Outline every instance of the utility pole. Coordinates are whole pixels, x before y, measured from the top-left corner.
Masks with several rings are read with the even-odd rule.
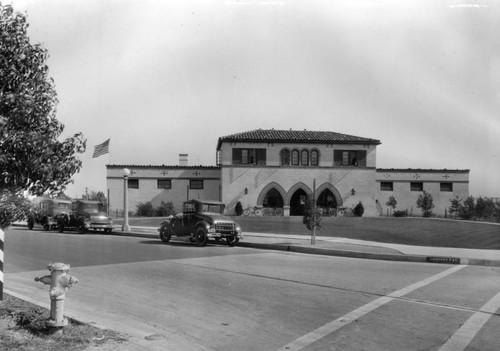
[[[312,228],[311,241],[311,245],[315,245],[315,241],[316,221],[316,202],[315,198],[316,188],[316,181],[314,178],[313,183],[313,189],[312,200],[313,204],[312,209],[312,224],[313,222]]]

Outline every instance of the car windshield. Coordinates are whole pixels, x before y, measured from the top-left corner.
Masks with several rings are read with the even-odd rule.
[[[222,214],[223,210],[223,206],[219,204],[202,204],[202,211],[205,212],[213,213]]]
[[[87,212],[91,213],[95,213],[99,212],[99,208],[98,204],[94,203],[84,203],[83,205],[83,209]]]
[[[58,203],[57,206],[59,209],[68,209],[70,208],[70,204],[68,203]]]

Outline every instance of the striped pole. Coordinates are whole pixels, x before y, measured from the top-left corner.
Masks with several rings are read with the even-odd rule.
[[[3,301],[3,271],[4,253],[4,233],[2,229],[0,227],[0,301]]]

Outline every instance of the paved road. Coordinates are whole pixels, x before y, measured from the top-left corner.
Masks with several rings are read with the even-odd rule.
[[[5,288],[33,300],[48,303],[47,287],[33,281],[34,277],[47,274],[46,263],[59,261],[71,264],[71,272],[81,280],[68,294],[67,315],[130,334],[132,342],[119,349],[142,350],[312,350],[499,350],[497,335],[500,325],[500,268],[362,260],[212,245],[202,248],[182,242],[163,244],[158,240],[139,238],[96,235],[61,234],[12,228],[6,235],[5,264]]]

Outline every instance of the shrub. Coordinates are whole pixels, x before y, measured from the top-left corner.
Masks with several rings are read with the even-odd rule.
[[[458,212],[458,216],[463,219],[470,219],[474,216],[476,212],[475,207],[475,200],[473,196],[469,196],[468,198],[464,200],[463,205],[459,208]]]
[[[154,212],[154,208],[151,202],[149,201],[145,202],[141,202],[136,205],[136,214],[137,216],[141,216],[152,217],[155,211]]]
[[[237,216],[241,216],[243,213],[243,209],[242,205],[240,201],[239,201],[236,203],[235,210]]]
[[[399,210],[401,211],[394,211],[393,216],[396,217],[405,217],[407,216],[407,212],[403,210]]]
[[[161,202],[160,206],[155,209],[155,215],[158,216],[163,217],[173,215],[175,214],[173,203],[170,201],[169,202],[161,201]]]
[[[364,213],[364,207],[361,201],[355,206],[355,207],[353,211],[355,216],[362,217]]]

